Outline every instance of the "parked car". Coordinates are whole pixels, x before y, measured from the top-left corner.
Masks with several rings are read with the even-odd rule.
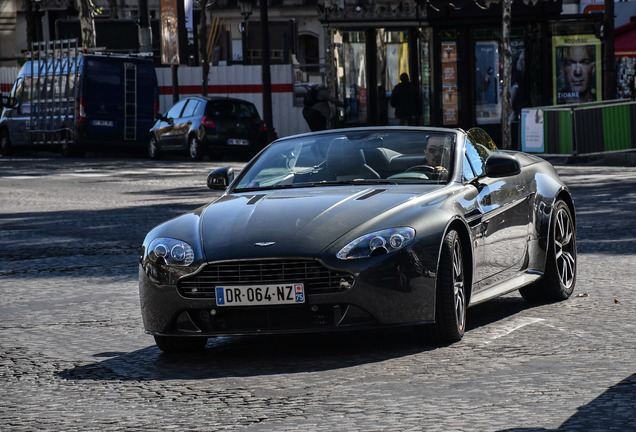
[[[221,335],[312,332],[414,324],[415,335],[448,343],[461,340],[466,328],[466,308],[518,289],[526,300],[553,301],[567,299],[573,292],[576,276],[575,210],[572,195],[549,162],[535,155],[499,150],[483,130],[393,127],[369,127],[318,132],[279,139],[250,161],[235,179],[232,168],[218,168],[208,175],[208,187],[225,192],[207,205],[155,227],[144,239],[139,274],[141,309],[145,330],[154,336],[157,346],[164,351],[202,349],[208,338]]]
[[[0,155],[10,155],[15,148],[22,147],[59,150],[64,155],[80,154],[89,148],[138,150],[144,148],[147,142],[147,131],[152,125],[159,106],[159,93],[154,64],[150,59],[130,56],[76,54],[72,50],[59,58],[42,55],[42,59],[27,61],[19,72],[9,97],[18,103],[4,108],[0,121]]]
[[[256,108],[251,102],[235,98],[223,97],[188,97],[179,101],[164,115],[157,116],[157,120],[150,132],[148,144],[148,157],[156,159],[166,152],[185,152],[194,160],[199,160],[208,153],[219,155],[232,152],[247,154],[251,157],[263,148],[267,143],[267,129]]]

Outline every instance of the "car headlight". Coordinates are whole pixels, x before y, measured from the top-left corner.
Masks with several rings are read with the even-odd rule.
[[[409,244],[415,238],[415,229],[408,227],[399,227],[370,233],[353,240],[338,252],[337,257],[342,260],[363,258],[390,253],[397,251]]]
[[[168,238],[157,238],[152,241],[148,248],[148,257],[150,261],[155,263],[161,259],[169,266],[187,266],[193,263],[194,259],[194,252],[191,246],[187,243],[179,240]]]

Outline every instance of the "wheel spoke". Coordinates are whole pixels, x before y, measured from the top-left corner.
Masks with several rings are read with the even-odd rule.
[[[455,284],[454,292],[455,290],[455,307],[457,322],[459,328],[463,328],[465,320],[465,303],[464,286],[463,282],[459,282]]]
[[[559,270],[561,281],[565,287],[569,287],[572,282],[574,276],[575,268],[575,260],[572,254],[565,252],[567,253],[563,253],[559,262]]]
[[[461,245],[459,241],[456,241],[454,246],[453,255],[453,285],[455,305],[455,310],[458,328],[463,329],[465,321],[465,296],[464,281]]]

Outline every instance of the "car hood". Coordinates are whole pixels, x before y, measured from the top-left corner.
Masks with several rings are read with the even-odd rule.
[[[418,192],[398,190],[394,188],[358,187],[334,187],[328,188],[283,190],[225,195],[204,209],[201,221],[201,233],[204,252],[208,261],[262,257],[316,256],[333,242],[347,233],[357,236],[365,233],[365,224],[375,217],[392,209],[422,194],[422,188]],[[355,238],[348,237],[342,240],[348,242]]]

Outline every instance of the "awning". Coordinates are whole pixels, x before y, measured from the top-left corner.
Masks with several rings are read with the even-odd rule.
[[[614,29],[615,47],[615,56],[620,57],[636,57],[636,20],[633,16],[630,23],[618,27]]]

